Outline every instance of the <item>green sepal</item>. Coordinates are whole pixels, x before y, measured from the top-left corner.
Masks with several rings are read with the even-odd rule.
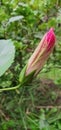
[[[21,82],[22,83],[25,77],[25,71],[26,73],[27,64],[22,70],[19,75],[19,82]]]
[[[23,86],[23,84],[27,84],[31,82],[34,76],[35,72],[35,70],[28,75],[26,76],[25,72],[26,73],[27,64],[22,70],[19,76],[19,81]]]

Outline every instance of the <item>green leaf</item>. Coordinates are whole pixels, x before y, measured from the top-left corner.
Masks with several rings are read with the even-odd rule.
[[[0,40],[0,76],[2,76],[6,70],[10,67],[13,61],[15,54],[15,48],[11,40]]]

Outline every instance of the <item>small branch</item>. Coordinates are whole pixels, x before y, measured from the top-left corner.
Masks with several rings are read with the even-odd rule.
[[[36,106],[34,107],[38,109],[42,109],[49,108],[47,109],[54,108],[61,108],[61,106],[57,106],[49,105],[51,106],[46,105],[48,106],[44,106],[40,105],[42,106]]]

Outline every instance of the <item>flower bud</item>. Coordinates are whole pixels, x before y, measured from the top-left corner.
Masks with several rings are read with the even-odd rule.
[[[45,62],[49,57],[49,56],[53,49],[55,44],[55,38],[56,40],[53,28],[51,28],[43,37],[40,43],[39,44],[30,58],[27,65],[26,72],[26,76],[28,76],[31,72],[35,71],[35,75],[40,71],[45,63]]]

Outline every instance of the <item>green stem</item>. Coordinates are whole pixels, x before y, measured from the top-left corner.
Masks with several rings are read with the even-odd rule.
[[[17,85],[17,86],[9,88],[4,88],[0,89],[0,92],[5,91],[18,89],[20,86],[21,85]]]

